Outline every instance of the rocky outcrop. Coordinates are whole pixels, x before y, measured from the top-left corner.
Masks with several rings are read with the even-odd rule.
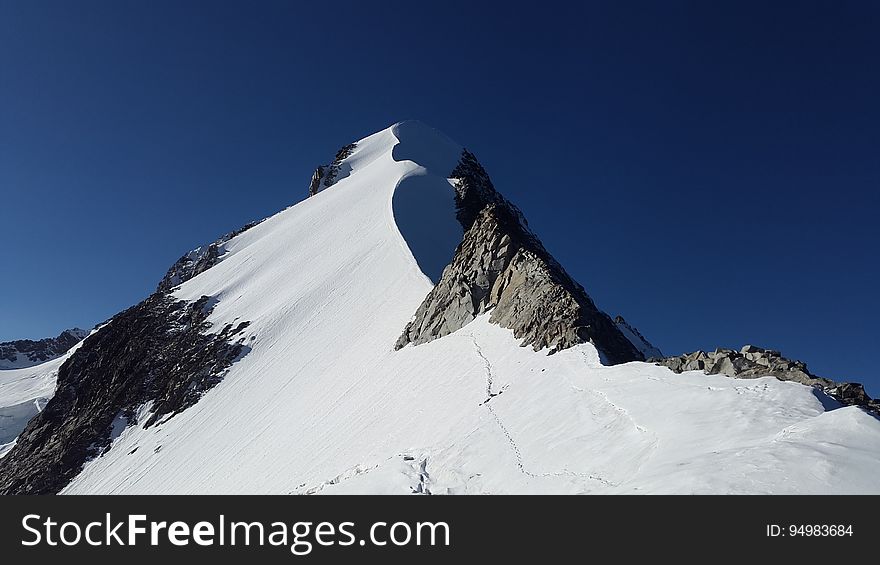
[[[880,399],[872,399],[866,392],[862,384],[858,383],[839,383],[832,387],[826,388],[826,392],[831,396],[835,398],[845,405],[853,405],[860,406],[879,417],[880,417]]]
[[[676,372],[699,370],[711,374],[722,374],[737,378],[756,378],[766,376],[773,376],[784,381],[793,381],[808,385],[832,386],[835,382],[810,374],[804,362],[787,359],[778,351],[766,349],[751,345],[746,345],[739,351],[728,349],[717,349],[712,352],[698,351],[677,356],[648,360],[666,366]]]
[[[207,295],[194,302],[175,300],[170,292],[177,286],[217,264],[223,257],[225,243],[260,222],[253,222],[183,256],[172,266],[159,284],[156,292],[145,300],[112,318],[82,344],[59,369],[55,395],[40,413],[32,419],[18,437],[14,448],[0,460],[0,494],[56,494],[77,474],[88,459],[100,455],[110,444],[113,424],[134,425],[138,408],[149,404],[150,410],[144,425],[150,426],[195,404],[204,393],[220,382],[231,364],[250,350],[244,333],[250,322],[244,321],[213,331],[207,320],[217,301]]]
[[[88,459],[98,455],[110,445],[113,421],[134,424],[136,409],[148,403],[153,409],[144,425],[149,426],[194,404],[204,392],[216,385],[233,362],[248,351],[244,334],[248,324],[228,325],[216,333],[210,333],[206,319],[213,307],[211,298],[204,297],[193,303],[175,300],[168,294],[156,293],[141,303],[117,315],[92,336],[60,367],[55,395],[18,437],[16,445],[0,462],[0,494],[40,494],[57,493],[77,474]]]
[[[702,371],[708,374],[721,374],[735,378],[747,379],[771,376],[783,381],[792,381],[820,389],[843,404],[860,406],[880,417],[880,402],[871,399],[860,383],[838,383],[832,380],[812,374],[804,362],[783,357],[779,351],[763,348],[748,344],[738,351],[727,349],[717,349],[712,352],[697,351],[678,356],[648,359],[650,362],[667,367],[677,373],[688,371]]]
[[[160,282],[157,288],[157,292],[169,292],[175,287],[214,266],[223,259],[223,245],[236,236],[259,224],[260,220],[249,223],[242,227],[225,235],[213,242],[190,251],[175,262]]]
[[[356,144],[352,143],[342,147],[336,154],[333,161],[327,165],[319,165],[313,173],[309,187],[309,195],[310,197],[327,188],[342,178],[348,176],[350,169],[343,169],[343,161],[351,155],[356,147]]]
[[[0,343],[0,369],[22,368],[37,365],[61,356],[87,336],[90,331],[76,328],[63,331],[59,336],[52,338],[46,338],[39,340],[22,340]]]
[[[621,332],[610,317],[598,309],[582,287],[571,278],[529,229],[520,211],[497,192],[484,169],[470,152],[464,151],[458,165],[450,175],[455,188],[456,214],[465,232],[451,263],[446,267],[439,281],[422,303],[396,343],[398,349],[408,344],[422,344],[456,331],[484,312],[491,312],[490,321],[512,330],[523,346],[531,346],[536,350],[547,348],[553,353],[580,343],[592,342],[609,363],[619,363],[645,358]]]

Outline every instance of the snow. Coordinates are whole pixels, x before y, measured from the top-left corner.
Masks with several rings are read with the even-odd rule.
[[[16,351],[12,359],[0,359],[0,371],[4,371],[29,368],[37,366],[47,362],[47,360],[41,360],[37,359],[38,355],[33,353]],[[88,336],[90,333],[89,331],[76,328],[65,330],[64,334],[68,334],[81,340]],[[15,348],[14,342],[6,344]],[[36,359],[31,359],[32,354]]]
[[[636,348],[643,355],[645,359],[658,358],[664,357],[662,352],[657,348],[645,340],[641,333],[624,321],[616,324],[618,328],[624,335]]]
[[[88,462],[64,493],[204,493],[381,494],[577,493],[880,493],[880,422],[855,407],[828,411],[809,387],[768,378],[739,380],[693,372],[680,374],[644,362],[602,367],[596,349],[587,343],[550,356],[519,347],[511,332],[489,322],[485,315],[445,338],[395,351],[392,346],[431,287],[437,261],[421,252],[408,225],[447,225],[454,212],[452,197],[425,205],[394,205],[397,189],[441,193],[455,145],[423,124],[407,121],[363,139],[345,163],[352,173],[317,195],[279,213],[227,242],[224,261],[179,286],[175,296],[191,301],[208,294],[219,299],[209,319],[217,327],[248,319],[252,350],[233,365],[224,380],[189,409],[149,428],[143,428],[150,406],[142,407],[134,425],[116,427],[110,450]],[[406,184],[412,178],[432,179],[421,184]]]
[[[24,369],[34,367],[45,362],[46,361],[33,360],[25,353],[17,351],[16,352],[13,359],[0,359],[0,371],[5,372],[11,370]]]
[[[55,393],[58,370],[67,359],[83,342],[79,343],[62,356],[39,365],[16,369],[0,370],[0,457],[4,456],[15,444],[15,439],[25,427],[32,417],[39,413]]]

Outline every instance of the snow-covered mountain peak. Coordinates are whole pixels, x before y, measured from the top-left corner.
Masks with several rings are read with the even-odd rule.
[[[880,422],[853,406],[833,410],[808,387],[769,376],[746,381],[688,370],[678,376],[666,367],[641,362],[650,345],[631,326],[614,323],[549,254],[517,208],[497,191],[476,156],[422,122],[403,121],[341,148],[330,163],[316,168],[306,200],[182,256],[153,295],[105,323],[62,363],[0,377],[0,401],[9,397],[18,423],[39,409],[24,431],[6,429],[6,445],[16,444],[0,461],[0,493],[335,493],[561,493],[880,492]],[[49,404],[30,407],[33,392],[57,374],[57,388]]]

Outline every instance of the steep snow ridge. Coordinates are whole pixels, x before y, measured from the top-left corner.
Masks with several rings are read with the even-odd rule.
[[[651,344],[640,332],[625,321],[621,316],[617,316],[614,321],[617,326],[628,340],[639,350],[646,359],[658,358],[663,357],[662,352],[656,347]]]
[[[429,261],[411,248],[405,215],[440,223],[455,210],[440,205],[395,207],[396,190],[419,190],[406,179],[432,178],[420,185],[440,195],[453,147],[424,124],[405,122],[361,140],[345,162],[352,173],[310,198],[274,216],[229,241],[224,261],[179,286],[174,296],[188,300],[210,295],[219,300],[209,319],[217,327],[247,319],[252,351],[232,366],[226,378],[189,409],[147,430],[141,422],[119,432],[106,454],[89,462],[64,493],[409,493],[866,492],[880,493],[880,421],[850,407],[826,413],[810,388],[769,378],[743,381],[691,372],[677,375],[663,367],[638,362],[603,368],[592,344],[577,345],[551,356],[520,347],[510,331],[490,323],[486,313],[456,332],[426,344],[393,350],[397,337],[431,287]]]

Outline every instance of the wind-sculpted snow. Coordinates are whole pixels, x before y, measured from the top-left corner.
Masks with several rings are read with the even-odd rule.
[[[393,206],[396,226],[400,231],[422,272],[435,284],[439,281],[444,269],[452,260],[457,245],[461,242],[463,231],[454,214],[454,192],[448,180],[442,177],[425,174],[421,174],[417,172],[402,179],[394,191]]]
[[[462,150],[459,146],[438,132],[428,135],[429,128],[420,122],[410,121],[395,125],[391,130],[399,142],[392,148],[391,156],[396,162],[410,161],[418,166],[400,180],[393,192],[393,211],[395,223],[421,270],[434,284],[438,282],[444,269],[452,260],[456,248],[462,239],[463,230],[455,215],[455,191],[447,175],[455,165]]]

